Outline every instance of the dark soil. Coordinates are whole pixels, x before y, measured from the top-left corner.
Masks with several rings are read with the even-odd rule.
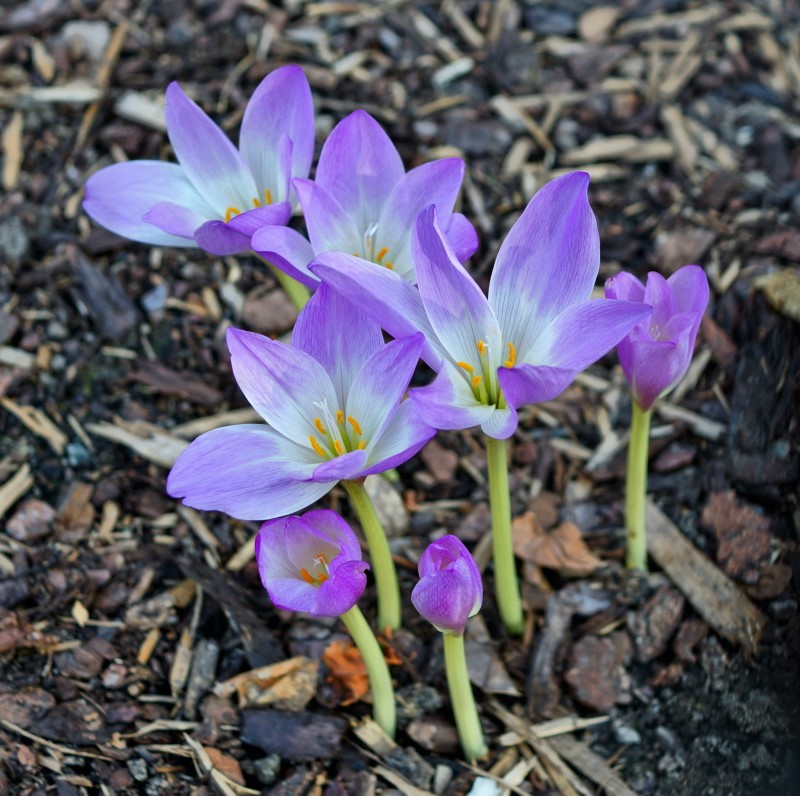
[[[247,554],[256,525],[179,508],[163,491],[168,464],[193,431],[180,425],[244,406],[227,364],[223,330],[232,323],[275,336],[290,330],[294,315],[269,272],[251,257],[216,259],[194,250],[160,250],[129,243],[94,225],[79,208],[88,174],[119,159],[173,157],[157,114],[166,84],[175,79],[234,137],[248,97],[263,75],[285,62],[303,65],[315,94],[319,141],[348,111],[364,107],[387,128],[409,167],[435,157],[460,154],[469,164],[462,208],[477,226],[483,244],[469,266],[485,288],[498,244],[535,190],[556,171],[587,168],[602,240],[601,280],[620,270],[669,274],[689,261],[704,265],[713,290],[691,377],[654,417],[649,494],[694,546],[718,564],[767,618],[755,654],[722,637],[656,566],[648,577],[628,576],[622,568],[623,443],[631,407],[613,355],[594,366],[557,400],[525,410],[513,445],[513,510],[544,534],[574,522],[588,546],[554,567],[530,556],[520,564],[530,621],[524,640],[506,638],[494,610],[489,566],[483,620],[468,631],[479,705],[492,751],[480,768],[502,778],[520,761],[532,761],[516,793],[601,792],[583,769],[562,784],[503,717],[502,707],[535,723],[564,715],[609,717],[570,736],[590,748],[637,794],[800,794],[798,742],[800,394],[800,16],[792,4],[729,2],[538,3],[531,0],[353,3],[144,0],[9,0],[0,11],[0,123],[4,189],[0,204],[0,497],[0,602],[0,793],[374,793],[468,793],[477,774],[464,766],[454,737],[437,635],[407,607],[405,629],[388,642],[402,707],[398,748],[379,749],[356,724],[370,706],[347,698],[355,681],[331,661],[310,678],[289,677],[294,701],[243,708],[235,692],[214,694],[214,686],[250,669],[302,655],[316,662],[344,632],[340,625],[279,613],[270,606]],[[475,549],[489,527],[484,459],[479,434],[442,433],[388,485],[385,512],[401,529],[392,540],[407,596],[416,581],[415,556],[445,528]],[[577,553],[602,561],[575,574]],[[335,491],[323,503],[344,511],[343,495]],[[553,739],[553,754],[571,763],[567,747]],[[369,590],[362,603],[369,616],[375,601]]]

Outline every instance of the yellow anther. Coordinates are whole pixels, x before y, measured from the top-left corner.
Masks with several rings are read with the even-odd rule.
[[[389,248],[387,247],[382,247],[377,254],[375,259],[376,263],[380,263],[383,257],[389,252]]]
[[[482,340],[478,340],[476,346],[479,353],[482,356],[486,355],[487,348],[485,342]]]
[[[508,368],[512,368],[515,364],[516,358],[516,349],[513,343],[509,341],[508,346],[509,354],[508,359],[504,363],[504,367]]]
[[[471,384],[472,388],[475,389],[479,386],[481,382],[483,377],[479,375],[472,377]]]
[[[229,222],[233,216],[240,214],[241,211],[237,208],[233,206],[226,208],[225,217],[225,223]]]
[[[314,584],[317,582],[311,574],[305,568],[301,568],[299,572],[300,575],[304,581],[310,584]]]
[[[314,418],[314,426],[322,435],[326,435],[327,433],[326,429],[320,417]]]
[[[264,193],[265,199],[265,204],[267,205],[271,205],[272,203],[272,197],[271,192],[269,189],[265,189]]]
[[[334,446],[336,453],[340,456],[344,454],[344,448],[342,444],[339,440],[334,440]]]
[[[258,197],[253,197],[252,200],[253,205],[257,208],[261,206],[261,203]]]
[[[339,409],[336,414],[337,423],[340,425],[344,425],[345,420],[345,416],[343,410]]]
[[[364,450],[366,446],[366,442],[365,440],[361,440],[357,445],[357,449],[360,450]]]
[[[470,374],[474,373],[474,369],[473,366],[466,362],[458,361],[457,360],[456,365],[464,370]]]
[[[384,264],[385,268],[386,268],[389,270],[393,270],[393,266],[392,262],[387,260]]]
[[[323,458],[325,457],[325,452],[317,440],[313,435],[309,435],[309,441],[312,448],[317,455]]]
[[[324,573],[320,572],[317,577],[317,581],[320,585],[326,581],[328,580],[328,575]]]
[[[363,432],[357,420],[352,416],[347,416],[347,420],[351,425],[355,433],[360,436],[364,433]]]

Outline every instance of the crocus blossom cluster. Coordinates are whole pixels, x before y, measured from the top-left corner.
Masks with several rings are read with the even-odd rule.
[[[666,280],[656,272],[649,272],[646,287],[634,276],[623,271],[606,281],[605,294],[609,299],[622,300],[652,307],[652,314],[638,323],[618,345],[619,360],[635,401],[645,410],[650,409],[657,398],[670,391],[684,376],[691,361],[697,333],[709,300],[708,280],[702,269],[696,265],[688,265],[679,269]]]

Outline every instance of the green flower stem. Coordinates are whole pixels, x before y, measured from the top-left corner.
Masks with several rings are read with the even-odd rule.
[[[626,566],[630,569],[637,569],[647,572],[647,550],[645,520],[645,504],[648,469],[649,434],[652,410],[643,410],[634,400],[627,463],[625,498],[625,521],[627,532],[627,543]]]
[[[485,743],[468,674],[463,635],[457,636],[443,632],[445,667],[451,703],[462,748],[467,760],[474,762],[485,755],[488,750]]]
[[[396,723],[395,697],[390,673],[381,649],[363,614],[355,604],[350,610],[340,616],[360,652],[366,666],[371,688],[374,720],[390,737],[394,739]]]
[[[524,623],[512,543],[510,497],[506,448],[506,441],[486,437],[488,470],[490,510],[491,510],[495,588],[499,613],[509,633],[514,634],[522,634]]]
[[[377,593],[377,625],[380,630],[398,630],[402,623],[402,613],[398,578],[386,536],[371,500],[362,483],[355,481],[341,481],[348,494],[351,506],[357,515],[363,530],[369,549],[372,571],[375,577]]]
[[[259,256],[260,259],[267,264],[272,271],[278,282],[293,304],[298,310],[302,310],[306,304],[310,296],[309,290],[302,284],[263,258]]]

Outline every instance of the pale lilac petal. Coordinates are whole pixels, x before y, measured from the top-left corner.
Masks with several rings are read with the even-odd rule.
[[[503,343],[497,321],[485,296],[472,278],[458,261],[443,237],[436,218],[435,208],[428,206],[419,214],[414,230],[413,244],[419,291],[431,325],[452,360],[470,363],[479,374],[483,369],[477,347],[480,340],[486,344],[490,363],[499,361]]]
[[[395,185],[404,176],[405,170],[400,156],[391,140],[376,120],[362,110],[356,110],[336,125],[326,140],[321,152],[316,174],[316,182],[331,196],[335,197],[348,216],[354,219],[357,229],[365,231],[378,220],[382,208]]]
[[[402,402],[382,431],[376,443],[370,446],[369,457],[369,466],[362,472],[363,476],[379,473],[396,467],[405,462],[417,453],[437,432],[421,419],[416,405],[408,400]]]
[[[240,212],[252,205],[252,200],[258,193],[252,174],[238,151],[222,131],[202,110],[198,105],[188,98],[177,83],[173,81],[166,90],[166,121],[169,138],[178,159],[187,176],[198,192],[223,215],[228,207],[237,208]]]
[[[271,601],[278,608],[282,610],[300,611],[310,613],[313,609],[317,594],[318,588],[298,578],[270,578],[269,585],[265,586]]]
[[[285,225],[291,217],[291,206],[285,201],[248,210],[232,217],[228,223],[230,228],[250,238],[257,231],[263,227],[273,225]]]
[[[315,358],[327,371],[335,388],[338,401],[336,408],[345,409],[350,388],[364,365],[370,357],[383,347],[383,336],[379,325],[366,314],[331,287],[317,282],[319,288],[304,307],[296,321],[292,336],[292,346]]]
[[[249,100],[243,117],[240,136],[240,150],[259,187],[274,189],[279,184],[278,153],[281,147],[281,139],[285,134],[291,141],[291,177],[307,177],[310,170],[314,149],[315,128],[312,94],[307,80],[300,66],[291,65],[277,68],[263,79]]]
[[[674,296],[676,313],[690,312],[695,314],[698,328],[709,302],[709,287],[708,280],[702,268],[696,265],[688,265],[679,269],[666,280]]]
[[[337,513],[328,509],[307,511],[303,516],[306,523],[314,527],[334,542],[340,549],[339,555],[328,563],[331,574],[335,574],[337,568],[344,561],[362,559],[362,550],[358,538],[348,523]]]
[[[624,370],[630,386],[632,395],[642,409],[647,410],[651,408],[656,399],[674,387],[683,376],[691,361],[692,349],[688,344],[688,339],[684,336],[675,341],[657,341],[650,339],[640,339],[630,347]]]
[[[516,409],[513,404],[509,403],[508,405],[502,408],[496,408],[481,424],[481,429],[485,435],[497,439],[507,439],[515,433],[518,425],[518,415]]]
[[[168,476],[167,491],[173,497],[182,499],[186,505],[203,510],[222,511],[241,520],[261,520],[299,510],[311,504],[328,492],[333,484],[322,484],[309,481],[318,460],[309,449],[296,445],[269,428],[256,425],[221,427],[200,436],[179,457]]]
[[[424,338],[420,332],[412,336],[394,340],[376,350],[363,365],[350,387],[347,399],[345,414],[356,419],[363,433],[363,439],[370,443],[378,436],[398,405],[407,388],[418,362]]]
[[[272,264],[309,288],[314,289],[319,286],[319,280],[308,271],[308,265],[314,258],[313,250],[309,241],[296,231],[286,226],[265,226],[256,231],[252,237],[250,243],[251,248],[263,259]]]
[[[329,377],[323,367],[309,355],[290,346],[251,332],[230,328],[227,331],[227,342],[231,355],[231,365],[235,379],[248,401],[265,420],[279,432],[303,447],[309,445],[309,435],[314,433],[313,420],[322,413],[320,408],[326,404],[334,411],[336,396]]]
[[[426,343],[422,348],[421,358],[436,370],[440,367],[443,357],[448,356],[430,325],[418,289],[392,272],[347,254],[330,252],[318,256],[308,268],[311,272],[343,295],[366,313],[391,335],[396,338],[409,336],[419,331],[425,335]]]
[[[498,373],[498,378],[506,399],[510,405],[518,407],[531,403],[537,403],[553,399],[569,386],[576,374],[576,370],[543,365],[537,366],[526,364],[521,364],[511,368],[499,368]]]
[[[310,574],[315,575],[315,569],[319,567],[316,560],[320,555],[324,557],[324,561],[330,562],[341,553],[337,542],[304,516],[289,516],[283,526],[283,536],[281,542],[287,559],[294,570],[295,576],[299,575],[301,569],[305,568]]]
[[[142,216],[142,221],[151,224],[166,233],[187,239],[193,239],[195,230],[206,222],[206,218],[195,210],[185,206],[170,202],[159,202]]]
[[[213,220],[205,223],[195,231],[195,241],[197,246],[216,256],[226,256],[250,251],[250,236],[238,232],[222,220]]]
[[[607,280],[605,284],[605,298],[644,302],[645,286],[633,275],[624,271],[614,275]]]
[[[310,180],[295,179],[293,185],[301,205],[310,241],[314,251],[320,253],[331,251],[343,252],[360,256],[365,254],[364,249],[363,234],[356,225],[355,217],[347,213],[338,200],[318,184]]]
[[[462,213],[454,213],[441,225],[444,235],[459,261],[463,263],[472,256],[478,247],[479,241],[477,233],[471,222]]]
[[[83,207],[89,216],[99,224],[115,233],[135,241],[157,245],[166,245],[186,247],[195,245],[193,238],[169,234],[143,220],[143,216],[161,202],[170,202],[183,206],[205,218],[213,217],[214,211],[196,191],[180,166],[165,162],[141,160],[115,164],[100,170],[91,176],[86,183]]]
[[[395,184],[384,205],[378,221],[378,231],[380,246],[390,249],[385,257],[394,264],[394,269],[398,271],[398,252],[405,251],[407,257],[410,252],[411,231],[420,211],[428,205],[435,205],[444,228],[452,213],[452,209],[458,195],[464,174],[464,162],[458,158],[446,158],[423,164],[411,170]]]
[[[596,299],[576,304],[563,311],[549,326],[523,361],[535,365],[547,365],[579,372],[598,360],[615,346],[639,323],[648,320],[652,307],[640,303],[609,299]]]
[[[650,272],[646,283],[643,303],[652,307],[652,314],[648,322],[654,337],[659,338],[659,329],[675,314],[676,310],[672,292],[665,278],[656,272]]]
[[[317,466],[312,475],[313,480],[322,483],[354,479],[360,477],[367,463],[368,453],[364,450],[355,450],[333,458]]]
[[[312,616],[325,617],[339,616],[352,608],[358,601],[366,588],[367,581],[365,571],[370,566],[364,561],[349,561],[342,564],[338,569],[335,576],[324,582],[316,591],[312,608],[308,611]]]
[[[409,391],[409,398],[416,406],[422,420],[434,428],[445,430],[457,430],[470,428],[487,422],[496,410],[494,406],[489,406],[479,403],[475,398],[469,386],[459,370],[447,362],[431,384],[418,388],[414,388]]]
[[[553,180],[536,194],[504,240],[497,257],[489,288],[489,301],[496,314],[505,337],[516,345],[518,357],[524,359],[548,324],[571,304],[588,299],[599,270],[599,238],[596,221],[587,199],[588,174],[575,172]]]

